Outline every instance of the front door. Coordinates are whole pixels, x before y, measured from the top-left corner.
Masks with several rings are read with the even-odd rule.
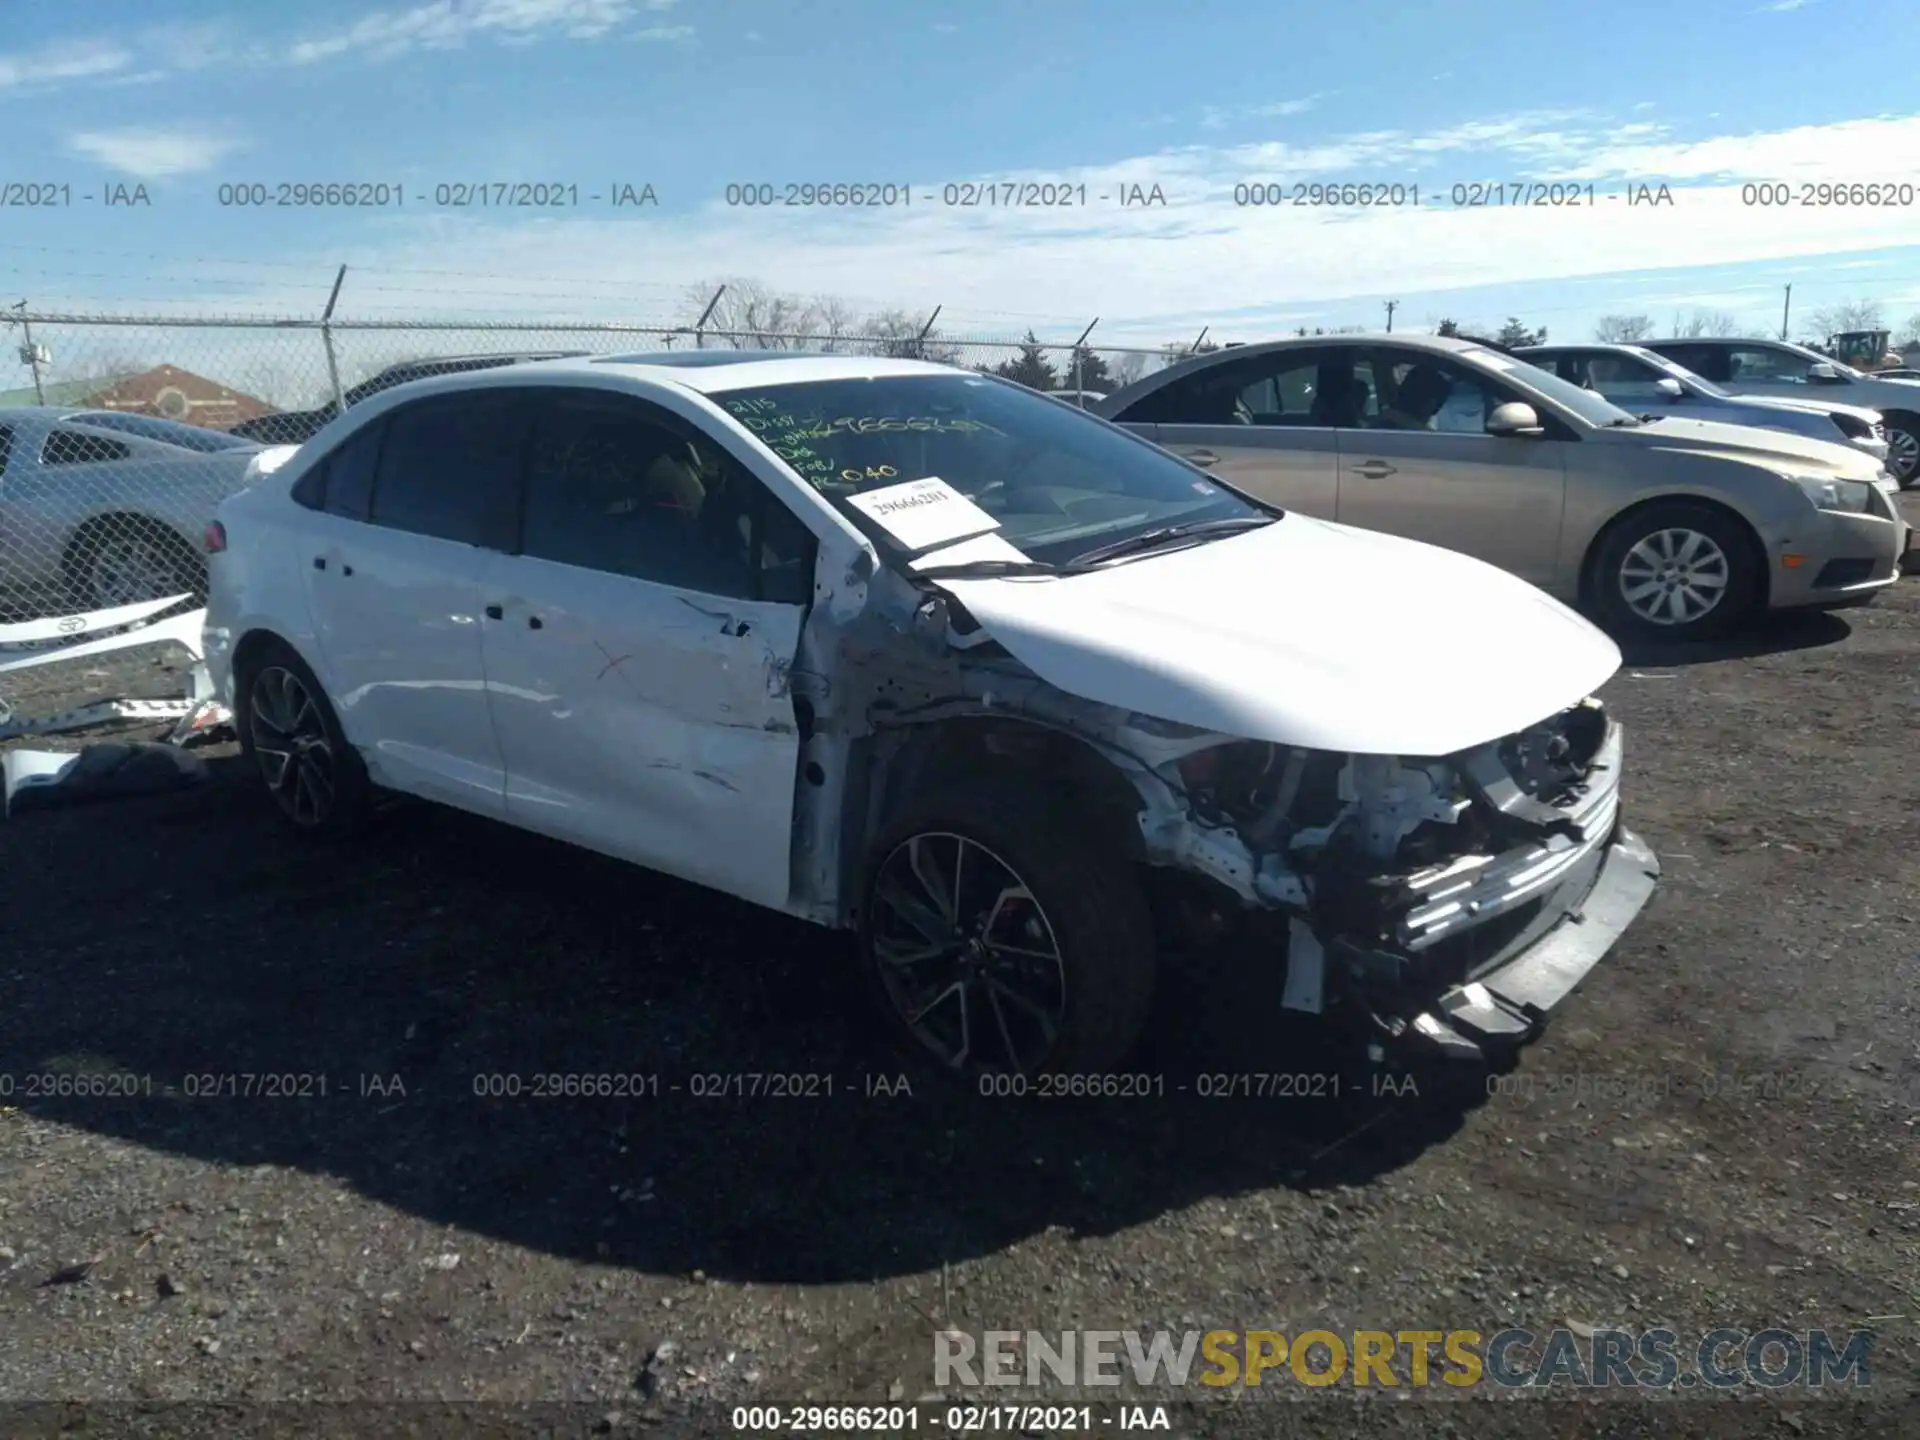
[[[483,579],[484,651],[494,724],[506,767],[507,815],[517,823],[779,909],[787,904],[799,739],[788,680],[813,583],[812,536],[730,456],[684,421],[637,398],[604,391],[563,390],[543,404],[530,446],[519,553],[494,557]]]
[[[1561,439],[1486,434],[1486,420],[1499,404],[1524,399],[1475,369],[1431,352],[1383,347],[1353,351],[1355,375],[1371,392],[1356,425],[1339,430],[1339,521],[1425,542],[1480,558],[1546,589],[1555,587],[1565,486]]]

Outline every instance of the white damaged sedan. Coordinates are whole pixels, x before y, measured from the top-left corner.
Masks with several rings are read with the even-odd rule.
[[[1622,733],[1592,696],[1621,660],[1601,631],[1527,583],[1461,554],[1274,510],[1105,421],[993,377],[909,361],[725,351],[567,359],[424,381],[389,390],[331,422],[267,478],[225,501],[211,530],[206,654],[269,794],[300,830],[339,835],[362,823],[381,789],[448,803],[854,933],[879,1006],[906,1043],[958,1071],[1108,1073],[1126,1057],[1148,1018],[1162,961],[1203,929],[1277,968],[1287,1009],[1350,1017],[1382,1043],[1426,1044],[1469,1056],[1526,1038],[1612,946],[1653,893],[1659,864],[1621,821]]]

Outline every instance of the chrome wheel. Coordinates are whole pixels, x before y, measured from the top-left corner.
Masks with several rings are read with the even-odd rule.
[[[109,608],[191,591],[194,586],[180,577],[177,556],[171,553],[165,537],[150,532],[134,531],[95,541],[88,558],[87,573],[89,591],[96,608]]]
[[[1903,428],[1887,427],[1885,433],[1889,451],[1887,462],[1889,470],[1904,487],[1920,479],[1920,436]]]
[[[324,822],[333,806],[335,791],[334,757],[320,706],[301,678],[283,667],[274,666],[263,669],[252,683],[249,722],[252,746],[265,783],[279,806],[296,824],[310,828]]]
[[[1055,930],[1026,884],[1008,863],[976,842],[951,833],[928,832],[905,839],[881,863],[873,889],[869,928],[873,964],[885,995],[915,1038],[948,1067],[1027,1072],[1041,1065],[1053,1049],[1065,1017],[1066,975]]]
[[[1629,550],[1620,567],[1618,580],[1621,597],[1636,616],[1656,626],[1680,626],[1698,621],[1721,604],[1733,580],[1728,556],[1712,538],[1692,528],[1667,528],[1647,534]]]

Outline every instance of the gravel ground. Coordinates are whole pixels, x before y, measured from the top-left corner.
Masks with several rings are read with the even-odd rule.
[[[542,1402],[549,1431],[726,1432],[733,1403],[914,1401],[930,1392],[936,1330],[1605,1327],[1875,1329],[1873,1389],[1830,1397],[1742,1390],[1739,1404],[1639,1400],[1386,1403],[1285,1383],[1172,1411],[1176,1434],[1317,1434],[1912,1434],[1920,1339],[1920,792],[1907,741],[1920,721],[1920,581],[1866,610],[1767,625],[1709,654],[1633,656],[1606,694],[1628,731],[1630,820],[1663,857],[1665,882],[1637,926],[1509,1076],[1398,1070],[1386,1082],[1270,1019],[1274,996],[1247,977],[1171,998],[1140,1062],[1174,1092],[1155,1100],[1019,1102],[896,1087],[897,1064],[876,1050],[837,939],[686,886],[446,811],[398,808],[354,850],[309,849],[284,835],[227,746],[208,749],[211,783],[189,792],[23,815],[0,830],[0,1134],[0,1400],[411,1402],[399,1409],[236,1410],[178,1429],[184,1410],[94,1410],[92,1432],[239,1434],[295,1418],[333,1434],[522,1432],[530,1418],[496,1406]],[[1196,1075],[1224,1071],[1334,1074],[1317,1098],[1198,1100]],[[484,1097],[475,1079],[557,1073],[640,1077],[624,1098]],[[698,1095],[732,1075],[826,1076],[832,1096]],[[30,1076],[143,1076],[133,1097],[25,1094]],[[0,1431],[56,1434],[73,1418],[61,1410],[0,1412]],[[247,1075],[292,1077],[299,1096],[244,1094]]]

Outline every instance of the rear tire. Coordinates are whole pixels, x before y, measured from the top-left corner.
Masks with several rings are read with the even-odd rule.
[[[1760,597],[1762,580],[1751,536],[1742,521],[1717,507],[1684,501],[1653,503],[1617,522],[1602,538],[1593,557],[1590,585],[1594,607],[1605,627],[1617,636],[1656,641],[1694,642],[1718,637],[1749,616]]]
[[[66,565],[78,599],[88,610],[106,609],[174,595],[186,595],[193,604],[203,603],[207,594],[208,572],[205,557],[184,537],[162,523],[143,516],[122,514],[93,521],[75,540]]]
[[[235,724],[244,757],[256,768],[274,805],[298,833],[334,840],[358,833],[368,821],[374,792],[360,755],[347,740],[320,683],[300,656],[286,643],[273,639],[252,652],[235,674]]]
[[[902,1047],[956,1075],[1110,1073],[1136,1044],[1149,1016],[1157,969],[1152,919],[1129,863],[1059,803],[1009,780],[941,790],[914,801],[880,836],[872,852],[859,927],[860,959],[875,996]]]

